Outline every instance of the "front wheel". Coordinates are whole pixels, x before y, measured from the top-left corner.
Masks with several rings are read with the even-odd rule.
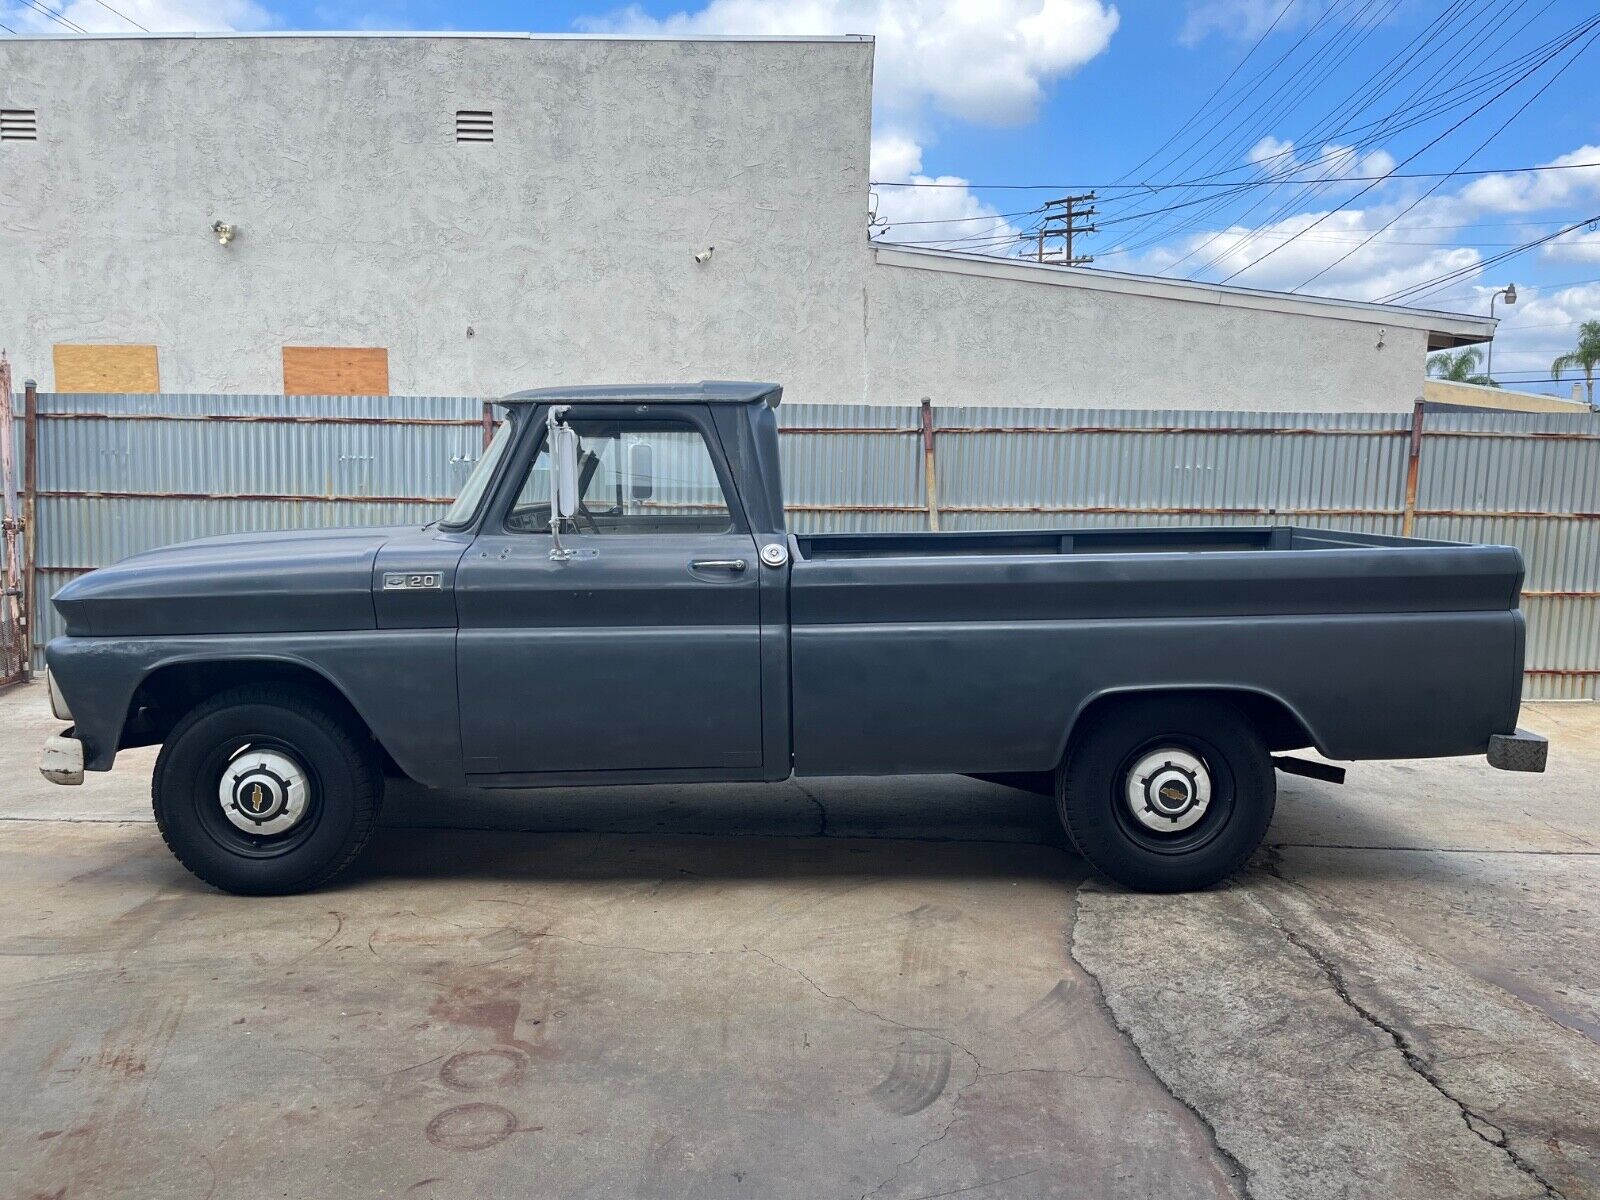
[[[1092,717],[1087,727],[1077,732],[1057,776],[1058,813],[1069,838],[1091,865],[1115,881],[1144,892],[1174,892],[1204,888],[1222,880],[1242,866],[1264,839],[1275,807],[1275,775],[1270,756],[1251,724],[1230,704],[1175,697],[1152,697],[1126,700]]]
[[[316,888],[346,868],[364,847],[374,828],[382,794],[381,761],[363,730],[312,694],[281,687],[242,687],[211,697],[182,718],[165,741],[155,768],[152,792],[155,818],[168,847],[188,870],[214,887],[244,895],[286,894]]]

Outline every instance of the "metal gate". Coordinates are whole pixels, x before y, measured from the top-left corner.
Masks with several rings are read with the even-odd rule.
[[[20,488],[17,477],[16,424],[14,419],[11,369],[4,352],[0,350],[0,691],[28,678],[30,657],[27,618],[26,571],[22,556],[26,546]]]

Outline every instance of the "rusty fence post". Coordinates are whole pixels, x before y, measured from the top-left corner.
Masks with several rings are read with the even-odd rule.
[[[482,430],[483,446],[486,450],[493,438],[495,430],[495,424],[493,416],[493,401],[485,400],[482,405]]]
[[[920,404],[920,417],[924,464],[925,501],[929,529],[937,532],[940,528],[937,482],[937,468],[935,450],[935,430],[930,397],[922,397]]]
[[[24,383],[24,404],[23,595],[22,611],[24,624],[24,679],[32,681],[33,673],[33,654],[35,631],[35,616],[37,545],[37,512],[39,437],[37,386],[35,380],[27,379]]]
[[[21,504],[16,469],[11,368],[4,351],[0,349],[0,561],[0,654],[0,690],[25,679],[29,644],[23,607],[23,576],[20,561]]]
[[[1402,536],[1412,536],[1415,524],[1422,445],[1424,433],[1424,401],[1419,397],[1414,404],[1411,421],[1402,520]]]

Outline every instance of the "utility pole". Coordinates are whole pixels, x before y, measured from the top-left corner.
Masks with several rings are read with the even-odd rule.
[[[1096,225],[1085,223],[1098,212],[1092,205],[1097,195],[1091,192],[1048,201],[1043,205],[1044,214],[1035,237],[1035,257],[1038,262],[1080,267],[1093,261],[1093,256],[1075,254],[1075,238],[1096,232]],[[1064,245],[1063,253],[1046,256],[1046,238],[1062,238]]]

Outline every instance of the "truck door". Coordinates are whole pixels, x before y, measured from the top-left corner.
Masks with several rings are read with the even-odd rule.
[[[559,532],[571,558],[552,560],[550,469],[542,423],[511,498],[489,513],[483,530],[461,561],[457,578],[457,663],[465,772],[482,784],[497,776],[614,772],[757,776],[763,763],[758,549],[738,503],[708,409],[685,405],[572,406],[565,419],[579,435],[579,512]]]

